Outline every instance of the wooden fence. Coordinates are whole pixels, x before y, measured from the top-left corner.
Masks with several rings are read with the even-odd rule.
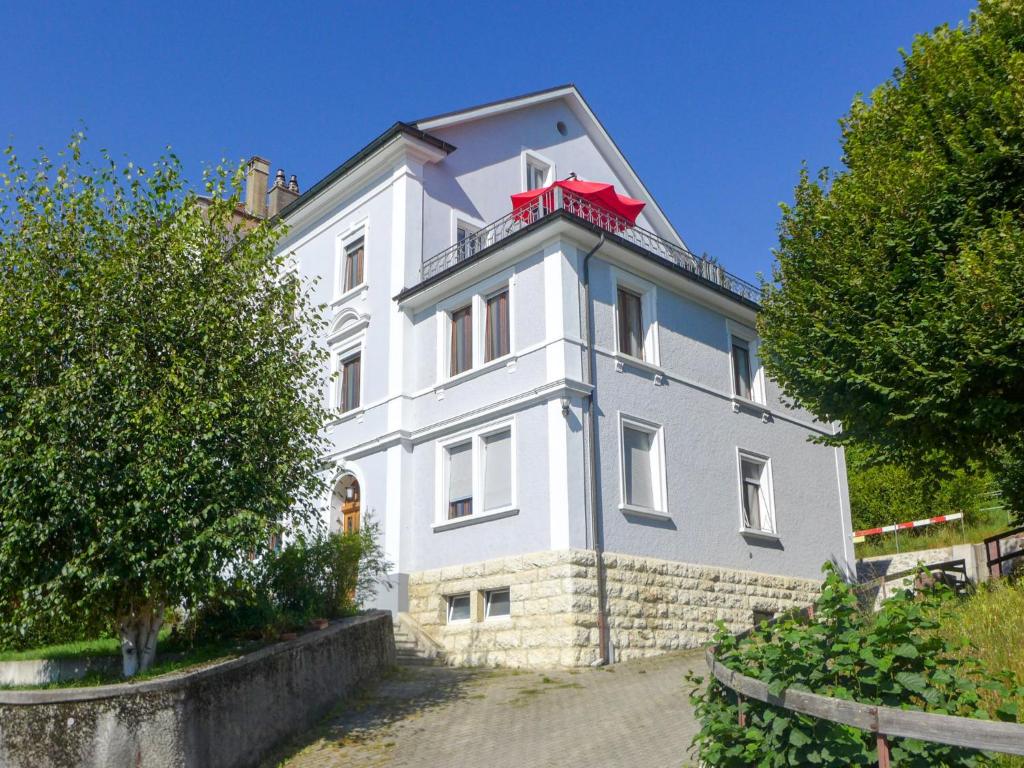
[[[740,726],[745,726],[744,699],[751,699],[807,715],[851,726],[875,734],[880,768],[890,768],[890,738],[907,738],[997,753],[1024,755],[1024,725],[939,714],[866,704],[787,688],[777,696],[769,693],[767,683],[731,670],[718,661],[715,656],[716,646],[711,646],[704,655],[710,671],[719,682],[737,694]],[[926,566],[941,578],[952,571],[958,573],[963,560]],[[914,573],[917,569],[884,576],[858,587],[884,586],[885,582],[903,578]],[[800,612],[809,619],[813,617],[813,606]],[[741,633],[741,638],[750,632]]]

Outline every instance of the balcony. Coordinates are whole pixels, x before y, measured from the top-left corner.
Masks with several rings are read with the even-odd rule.
[[[524,230],[550,217],[566,215],[593,227],[597,226],[616,239],[672,264],[676,268],[689,273],[701,282],[708,283],[743,300],[757,304],[762,296],[760,288],[728,272],[712,260],[696,256],[688,250],[630,222],[617,214],[601,207],[567,190],[555,188],[465,238],[461,241],[424,261],[420,270],[421,283],[436,277]]]

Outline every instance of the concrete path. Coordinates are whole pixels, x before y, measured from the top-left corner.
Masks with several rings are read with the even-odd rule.
[[[402,667],[375,689],[345,703],[318,728],[264,765],[291,768],[317,768],[386,766],[428,768],[540,768],[558,766],[673,768],[693,764],[687,750],[697,727],[687,699],[686,671],[706,675],[702,652],[688,652],[614,665],[605,669],[561,670],[547,673],[431,667]]]

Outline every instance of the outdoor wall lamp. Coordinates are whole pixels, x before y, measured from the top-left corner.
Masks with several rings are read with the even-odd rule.
[[[564,417],[568,416],[570,408],[570,401],[568,397],[563,397],[560,399],[561,411]]]

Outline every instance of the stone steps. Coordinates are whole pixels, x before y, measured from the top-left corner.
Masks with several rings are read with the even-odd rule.
[[[415,636],[404,629],[400,624],[396,623],[394,627],[394,637],[396,653],[396,661],[399,666],[435,666],[441,662],[436,657],[420,647]]]

